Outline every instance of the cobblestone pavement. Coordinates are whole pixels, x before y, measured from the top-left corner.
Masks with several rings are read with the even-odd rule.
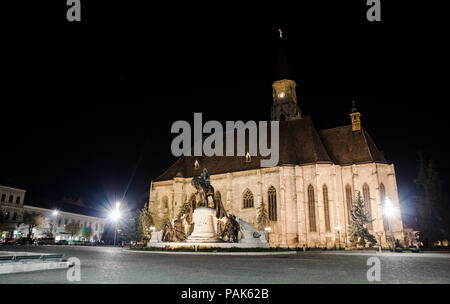
[[[374,283],[367,280],[367,271],[372,266],[367,266],[367,260],[372,256],[379,257],[381,264],[380,283],[450,283],[450,254],[440,253],[389,253],[380,255],[375,253],[337,253],[301,252],[295,255],[250,256],[198,255],[165,254],[146,252],[134,252],[123,248],[101,247],[63,246],[0,246],[0,251],[20,251],[50,253],[65,253],[67,257],[77,257],[81,262],[81,283],[257,283]],[[71,283],[66,278],[67,270],[53,270],[49,271],[0,275],[0,283]]]

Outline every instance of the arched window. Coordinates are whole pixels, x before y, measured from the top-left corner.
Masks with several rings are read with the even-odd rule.
[[[253,208],[254,206],[254,198],[252,192],[248,189],[246,189],[243,194],[243,208]]]
[[[352,201],[352,190],[350,185],[347,185],[345,189],[346,195],[346,201],[348,216],[348,222],[350,225],[351,221],[351,217]]]
[[[329,207],[328,190],[326,185],[323,185],[323,196],[324,208],[324,212],[325,224],[326,232],[330,232],[331,230],[330,218]]]
[[[162,199],[162,205],[164,209],[168,209],[169,205],[168,207],[168,200],[167,196],[164,196]],[[166,211],[167,213],[167,210]]]
[[[277,221],[277,206],[276,193],[276,189],[272,186],[271,186],[268,191],[268,202],[269,220],[272,221]]]
[[[315,206],[314,189],[312,185],[309,185],[308,188],[308,202],[309,220],[309,224],[310,232],[316,232],[316,223]]]
[[[363,186],[363,194],[364,206],[367,213],[369,219],[371,219],[371,208],[370,197],[370,193],[369,186],[365,183]],[[367,228],[371,230],[373,227],[372,222],[371,222],[367,224]]]
[[[386,201],[386,192],[385,187],[383,183],[381,183],[379,188],[380,190],[380,194],[381,204],[382,208],[383,208]],[[389,225],[388,220],[386,216],[383,211],[383,223],[384,229],[385,231],[389,231]]]

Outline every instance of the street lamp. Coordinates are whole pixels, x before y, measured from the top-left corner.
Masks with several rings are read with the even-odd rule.
[[[114,247],[116,244],[116,242],[117,226],[121,216],[120,207],[120,201],[116,202],[116,206],[114,210],[111,211],[110,215],[111,221],[112,219],[115,223],[114,240]]]
[[[379,232],[375,233],[379,236],[379,251],[382,252],[382,238],[383,232]]]
[[[269,244],[270,240],[270,234],[271,228],[272,227],[268,226],[263,229],[266,231],[267,235],[267,241]]]
[[[394,217],[396,210],[388,196],[387,198],[386,196],[385,201],[384,207],[383,209],[384,213],[388,218],[389,225],[389,229],[391,233],[392,251],[395,252],[395,245],[393,232],[392,227],[392,218]]]
[[[341,250],[341,245],[340,232],[342,228],[343,227],[337,226],[335,228],[336,232],[337,230],[338,236],[339,250]]]
[[[52,230],[51,232],[53,235],[53,231],[54,229],[56,235],[57,230],[57,217],[59,213],[60,212],[56,209],[52,212],[52,216],[54,217],[54,224],[51,230]]]

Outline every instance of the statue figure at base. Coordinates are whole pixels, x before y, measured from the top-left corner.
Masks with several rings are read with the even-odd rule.
[[[173,222],[173,226],[169,219],[166,220],[163,226],[163,230],[162,241],[165,242],[182,242],[186,240],[186,234],[185,234],[183,226],[182,221],[180,218],[176,218]]]
[[[234,215],[230,214],[227,218],[227,222],[225,224],[224,229],[221,234],[221,238],[223,241],[232,242],[238,242],[238,234],[240,230],[240,226],[239,223]]]

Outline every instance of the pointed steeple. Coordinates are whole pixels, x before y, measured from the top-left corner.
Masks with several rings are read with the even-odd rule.
[[[279,51],[275,81],[272,86],[273,88],[273,102],[271,120],[293,120],[301,118],[301,114],[300,109],[297,103],[296,88],[296,83],[292,80],[286,54],[285,40],[283,37],[283,32],[279,29],[280,36],[279,37]]]
[[[287,57],[285,43],[284,39],[280,35],[280,40],[278,58],[275,80],[289,79],[291,78]]]

